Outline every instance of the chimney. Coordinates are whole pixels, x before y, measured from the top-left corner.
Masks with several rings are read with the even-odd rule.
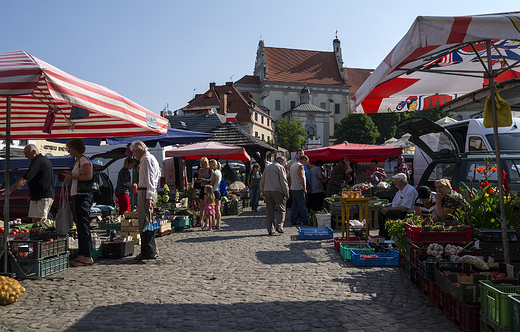
[[[210,82],[209,87],[210,89],[215,87],[216,85],[216,83],[214,82]]]
[[[234,86],[233,82],[226,82],[226,86],[233,87]]]
[[[227,112],[227,93],[223,93],[220,100],[220,105],[219,112],[220,114],[225,115]]]

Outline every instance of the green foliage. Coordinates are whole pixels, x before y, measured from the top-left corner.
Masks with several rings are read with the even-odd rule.
[[[169,194],[169,188],[167,184],[166,183],[163,187],[164,192],[163,195],[158,195],[157,200],[157,204],[156,202],[157,207],[162,208],[166,208],[168,207],[168,203],[170,199]]]
[[[334,131],[334,137],[337,139],[336,144],[346,141],[350,143],[371,144],[375,144],[376,140],[379,136],[377,128],[371,118],[365,114],[356,114],[350,113],[340,121],[338,128]]]
[[[301,122],[293,118],[289,123],[286,118],[282,118],[275,123],[275,133],[277,142],[279,146],[290,151],[295,151],[300,148],[304,146],[306,142],[306,135],[305,130]]]
[[[406,218],[401,220],[387,220],[385,224],[386,229],[387,229],[389,234],[393,237],[397,247],[397,250],[403,253],[407,252],[406,251],[406,241],[405,222],[414,225],[419,225],[421,222],[420,217],[413,214],[408,214]]]
[[[501,215],[500,210],[500,199],[498,187],[489,183],[488,180],[496,169],[490,162],[486,161],[486,167],[478,167],[475,170],[483,175],[485,180],[479,181],[479,188],[473,188],[472,180],[469,187],[463,182],[464,188],[461,189],[462,200],[458,199],[461,204],[461,208],[457,209],[453,214],[453,219],[461,223],[475,227],[494,228],[501,227],[500,219]],[[506,181],[503,175],[505,216],[508,228],[517,228],[520,224],[520,201],[518,196],[509,194],[509,185]]]

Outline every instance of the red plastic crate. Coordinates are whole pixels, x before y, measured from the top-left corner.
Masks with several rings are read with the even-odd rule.
[[[436,284],[434,280],[431,280],[420,274],[419,273],[420,277],[421,285],[420,290],[424,297],[430,301],[431,302],[435,303],[436,301],[437,294],[436,293]]]
[[[480,331],[480,317],[479,317],[481,306],[479,305],[466,305],[458,301],[454,298],[448,295],[447,298],[447,308],[446,317],[452,321],[461,331],[468,332]]]
[[[353,236],[355,237],[334,237],[334,244],[336,248],[337,251],[340,252],[340,243],[345,242],[353,242],[351,243],[360,242],[360,243],[363,242],[358,236]]]
[[[427,249],[428,245],[424,245],[412,242],[410,242],[410,263],[415,267],[417,267],[418,256],[421,255],[426,255],[427,253]]]
[[[399,268],[404,272],[406,268],[406,258],[404,254],[400,252],[399,255]]]
[[[435,282],[435,287],[436,287],[435,291],[436,295],[436,299],[435,303],[438,308],[445,314],[446,314],[447,305],[446,300],[447,302],[447,295],[445,291],[436,283]]]
[[[406,223],[405,225],[406,237],[413,242],[422,243],[447,243],[456,244],[466,242],[471,242],[472,236],[471,227],[467,227],[462,231],[455,232],[453,231],[446,231],[434,232],[436,231],[427,232],[423,231],[422,227],[413,225]]]

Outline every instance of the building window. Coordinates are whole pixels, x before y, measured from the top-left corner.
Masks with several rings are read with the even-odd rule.
[[[310,137],[314,137],[315,135],[315,131],[313,127],[308,127],[307,130],[307,135]]]
[[[275,111],[280,111],[281,109],[281,101],[279,100],[275,100]]]
[[[262,134],[262,140],[264,140],[264,134]]]
[[[264,124],[264,116],[261,116],[261,123]]]
[[[20,146],[26,146],[28,144],[28,140],[20,140],[19,143]]]
[[[258,132],[255,132],[255,136],[257,139],[258,135]]]
[[[295,108],[296,106],[296,102],[295,101],[291,101],[290,103],[291,107],[290,106],[291,110]]]
[[[258,115],[259,114],[255,113],[255,121],[258,121]]]
[[[270,140],[270,137],[268,135],[267,137],[267,142],[271,141]]]
[[[335,105],[334,103],[335,109],[335,114],[340,114],[340,104],[336,103]]]
[[[321,104],[320,102],[320,108],[325,109],[326,109],[326,103],[322,102]]]
[[[267,119],[267,126],[270,126],[270,119]]]

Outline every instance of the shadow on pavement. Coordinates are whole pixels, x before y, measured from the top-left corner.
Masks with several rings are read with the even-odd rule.
[[[262,331],[312,331],[317,330],[324,331],[375,330],[394,331],[423,331],[454,330],[453,325],[438,312],[439,319],[426,321],[419,326],[412,326],[413,322],[408,324],[402,316],[420,315],[421,311],[416,309],[415,303],[404,302],[399,305],[393,305],[387,300],[361,299],[362,294],[352,294],[353,299],[344,301],[302,301],[246,302],[238,297],[234,304],[207,304],[203,303],[183,304],[148,304],[137,302],[129,302],[119,305],[97,307],[65,331],[226,331],[239,330]]]

